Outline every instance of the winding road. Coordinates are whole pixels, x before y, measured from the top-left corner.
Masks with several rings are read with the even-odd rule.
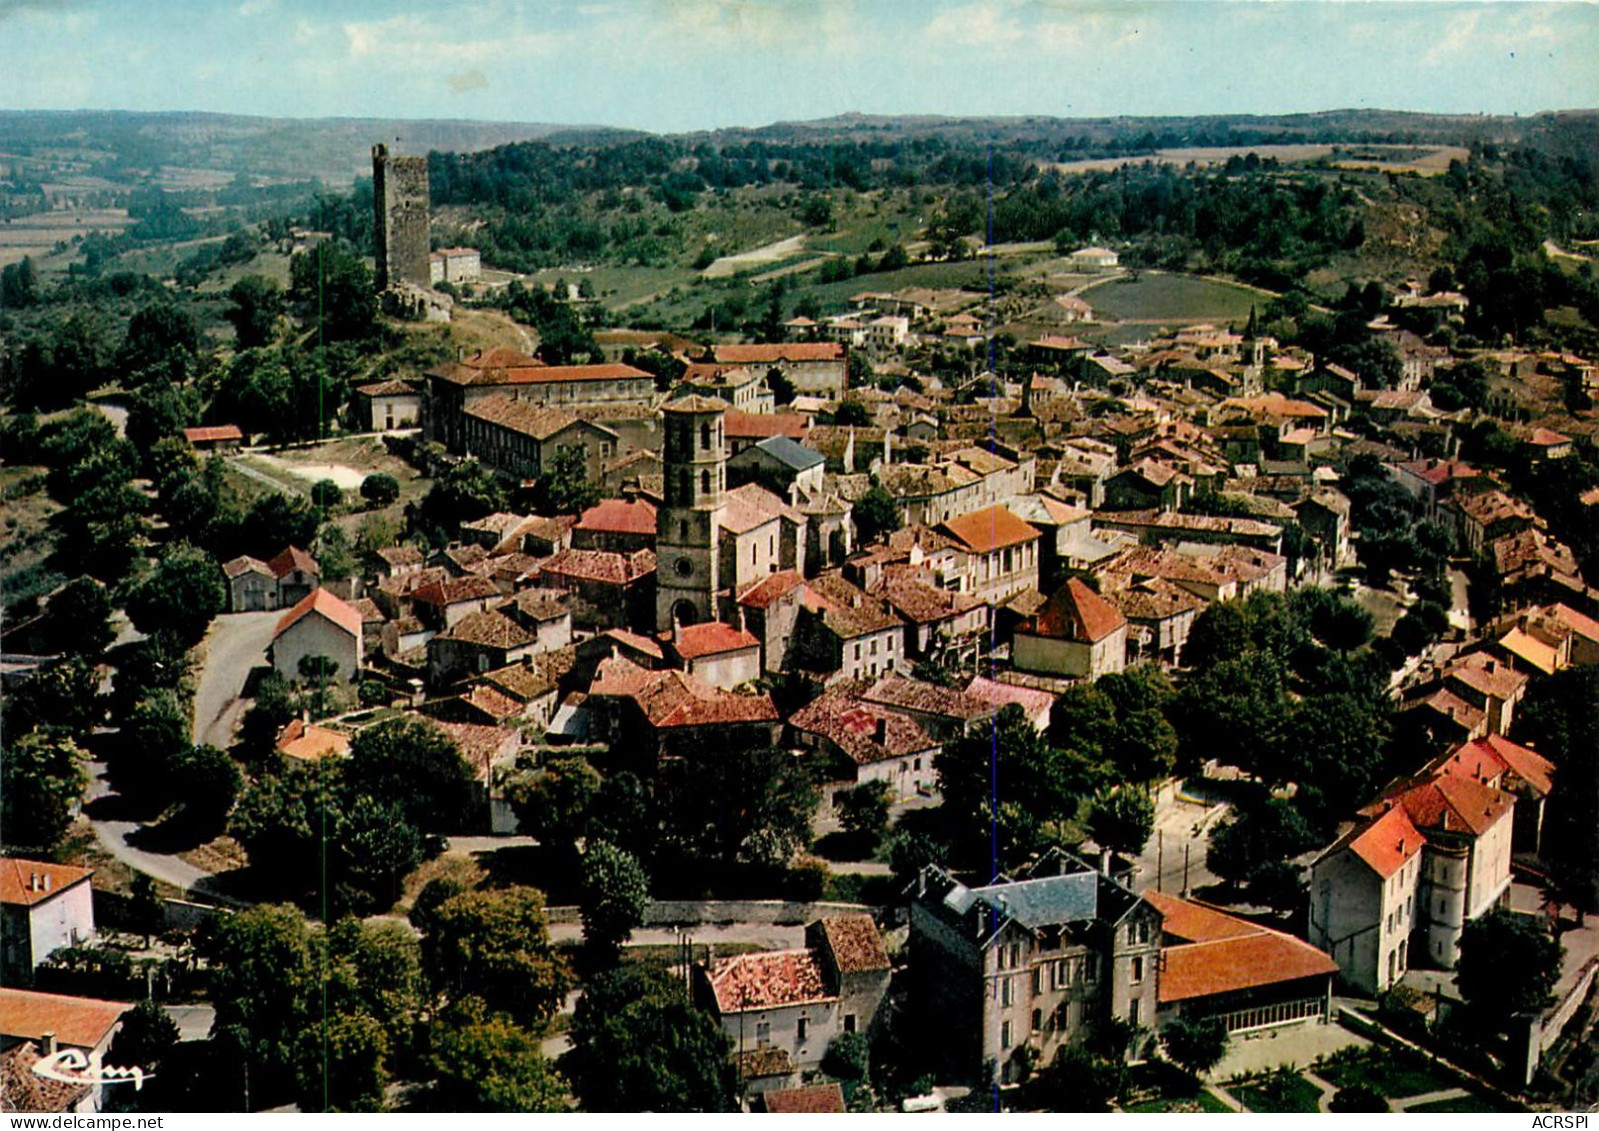
[[[233,728],[245,704],[241,696],[251,670],[266,663],[266,652],[281,611],[224,614],[215,619],[207,639],[206,660],[197,684],[194,708],[193,740],[198,744],[209,744],[225,750],[231,745]]]

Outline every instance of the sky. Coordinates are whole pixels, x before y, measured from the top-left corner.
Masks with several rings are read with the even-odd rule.
[[[842,113],[1077,116],[1278,113],[1353,108],[1504,114],[1599,106],[1599,3],[1281,0],[1121,0],[578,0],[0,0],[0,109],[199,110],[286,117],[395,117],[607,125],[667,132],[822,118]]]

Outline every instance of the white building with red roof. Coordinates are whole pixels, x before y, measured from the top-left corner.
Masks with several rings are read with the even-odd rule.
[[[671,632],[663,635],[663,651],[681,669],[715,687],[729,689],[759,678],[761,674],[761,642],[743,627],[711,621],[693,625],[674,624]]]
[[[1397,983],[1411,966],[1453,969],[1463,926],[1505,902],[1510,886],[1515,796],[1476,776],[1494,750],[1466,750],[1458,762],[1446,758],[1417,777],[1393,782],[1376,801],[1362,809],[1357,823],[1315,859],[1310,876],[1309,941],[1336,961],[1346,981],[1368,993],[1382,993]]]
[[[0,1112],[29,1111],[90,1113],[102,1110],[104,1084],[82,1085],[49,1080],[32,1071],[38,1061],[59,1051],[74,1050],[86,1057],[105,1054],[120,1027],[123,1016],[131,1007],[128,1003],[44,993],[9,987],[0,988],[0,1061]]]
[[[1015,515],[1004,506],[992,506],[949,519],[938,526],[938,532],[953,540],[967,556],[967,575],[962,590],[996,605],[1021,590],[1038,587],[1041,533],[1038,529]]]
[[[300,669],[302,661],[310,657],[321,656],[337,664],[333,677],[344,682],[357,679],[361,668],[363,619],[359,611],[327,590],[319,588],[300,601],[280,618],[268,650],[269,658],[275,670],[291,681],[304,679]]]
[[[815,753],[820,779],[839,789],[878,780],[888,786],[890,801],[901,802],[920,796],[936,796],[938,777],[933,763],[943,744],[912,717],[841,691],[829,691],[796,712],[787,721],[795,744]]]
[[[229,589],[229,612],[268,611],[291,606],[305,597],[320,584],[320,565],[312,554],[293,546],[289,546],[266,562],[245,554],[230,560],[221,566]]]
[[[1013,637],[1013,661],[1020,670],[1061,676],[1096,679],[1105,674],[1121,671],[1125,667],[1128,621],[1121,611],[1075,576],[1053,594],[1037,613],[1023,621]]]
[[[96,934],[90,882],[94,870],[8,856],[0,858],[0,981],[7,985],[31,985],[34,971],[56,948],[83,944]]]

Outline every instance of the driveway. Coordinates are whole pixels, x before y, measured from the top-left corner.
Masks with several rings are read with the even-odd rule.
[[[107,852],[132,868],[185,891],[209,879],[211,874],[189,864],[177,856],[150,852],[128,844],[129,835],[144,827],[139,822],[96,818],[91,821],[98,840]],[[90,780],[86,802],[91,802],[114,793],[106,779],[106,765],[102,762],[89,763]]]
[[[1224,803],[1209,804],[1178,791],[1171,799],[1157,802],[1155,828],[1137,862],[1137,887],[1157,889],[1168,894],[1181,895],[1185,886],[1190,890],[1216,883],[1217,879],[1204,865],[1210,834],[1230,808]]]
[[[198,679],[194,709],[194,741],[226,749],[231,744],[233,730],[246,701],[240,698],[251,669],[266,664],[266,652],[281,612],[223,614],[215,619],[208,635],[206,661]]]
[[[186,1041],[202,1040],[209,1037],[215,1017],[215,1009],[209,1005],[166,1004],[162,1007],[167,1014],[179,1027],[179,1040]]]

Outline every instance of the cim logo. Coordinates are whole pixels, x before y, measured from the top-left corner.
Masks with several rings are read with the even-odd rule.
[[[126,1068],[104,1065],[98,1053],[85,1054],[77,1049],[63,1049],[40,1058],[31,1068],[35,1074],[46,1079],[78,1085],[108,1085],[132,1082],[136,1090],[141,1090],[144,1082],[155,1077],[139,1067]]]

